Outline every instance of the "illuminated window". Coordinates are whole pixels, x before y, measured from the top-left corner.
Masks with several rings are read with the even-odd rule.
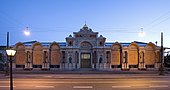
[[[90,54],[81,54],[81,58],[84,59],[90,59]]]

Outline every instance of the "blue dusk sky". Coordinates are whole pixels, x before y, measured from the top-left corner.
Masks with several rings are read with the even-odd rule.
[[[157,41],[159,46],[160,44],[161,36],[161,32],[164,32],[164,46],[170,47],[170,0],[0,0],[0,45],[6,45],[6,33],[10,31],[10,45],[13,45],[18,42],[23,42],[35,40],[41,42],[54,42],[52,41],[61,42],[65,42],[65,38],[69,36],[70,34],[73,35],[73,32],[78,32],[82,28],[85,23],[95,32],[99,32],[99,35],[103,35],[106,39],[107,42],[131,42],[136,41],[147,42],[151,42],[155,43]],[[23,32],[26,27],[30,30],[31,34],[30,36],[25,36]],[[141,27],[146,34],[144,37],[139,37],[139,32],[141,31]]]

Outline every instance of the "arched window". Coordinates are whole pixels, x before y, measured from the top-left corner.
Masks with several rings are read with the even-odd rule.
[[[72,40],[71,42],[70,40],[68,46],[73,46]]]
[[[99,58],[99,63],[102,63],[102,57]]]
[[[107,50],[106,55],[107,63],[110,63],[110,52],[108,51]]]
[[[92,49],[92,46],[89,42],[85,41],[81,43],[80,48],[81,49]]]
[[[69,57],[69,63],[72,63],[72,59],[73,58]]]
[[[62,51],[62,63],[65,63],[65,51]]]
[[[100,40],[99,46],[103,46],[102,40],[101,42]]]

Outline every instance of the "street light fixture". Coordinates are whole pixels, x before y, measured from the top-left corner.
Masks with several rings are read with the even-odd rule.
[[[6,50],[7,55],[10,57],[10,90],[13,90],[13,83],[12,70],[12,57],[15,55],[16,51],[11,49],[7,49],[9,50]]]
[[[24,29],[24,34],[27,36],[31,35],[30,34],[30,32],[27,26],[25,30]]]
[[[139,37],[143,37],[147,34],[143,31],[143,28],[141,28],[141,31],[139,33]]]

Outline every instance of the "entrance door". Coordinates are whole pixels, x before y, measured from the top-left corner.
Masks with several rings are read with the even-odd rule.
[[[89,53],[82,53],[81,56],[81,68],[91,68],[91,54]]]

